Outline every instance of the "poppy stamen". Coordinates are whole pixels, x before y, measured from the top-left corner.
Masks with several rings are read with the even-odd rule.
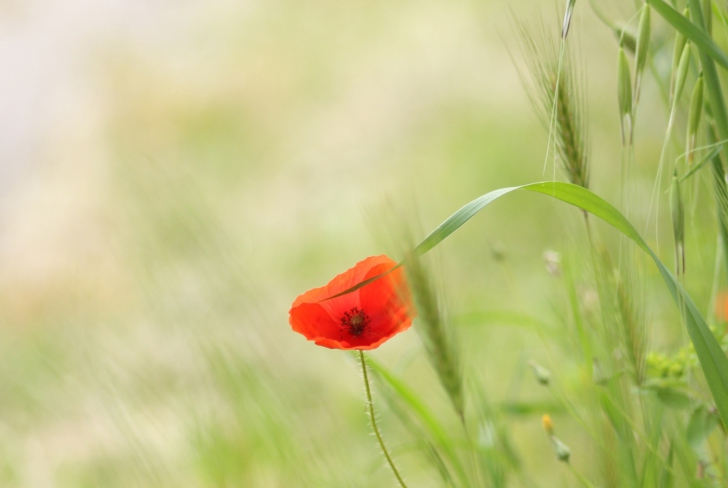
[[[344,315],[341,319],[341,323],[343,327],[346,327],[351,335],[356,337],[361,335],[370,321],[368,315],[357,307],[353,307],[350,311],[344,313]]]

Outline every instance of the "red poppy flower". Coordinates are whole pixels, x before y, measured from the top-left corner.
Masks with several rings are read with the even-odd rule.
[[[295,300],[289,313],[289,322],[293,329],[319,345],[334,349],[348,349],[365,350],[374,349],[398,333],[410,327],[415,312],[402,268],[396,269],[384,276],[350,293],[334,298],[327,299],[368,279],[390,270],[397,264],[386,256],[376,256],[367,258],[345,272],[337,276],[325,286],[313,289],[301,295]]]

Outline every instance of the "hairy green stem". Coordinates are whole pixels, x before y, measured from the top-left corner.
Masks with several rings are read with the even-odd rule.
[[[376,436],[383,453],[390,467],[402,488],[407,488],[394,463],[385,446],[377,425],[374,411],[370,385],[368,377],[367,366],[363,351],[359,350],[359,355],[362,369],[367,399],[367,404],[369,416],[371,421],[372,427]]]

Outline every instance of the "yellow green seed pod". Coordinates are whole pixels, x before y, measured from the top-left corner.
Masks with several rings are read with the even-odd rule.
[[[673,176],[671,186],[671,195],[670,199],[671,205],[671,209],[675,239],[676,243],[682,243],[684,240],[684,210],[677,170],[675,170]]]
[[[685,221],[684,206],[680,188],[680,183],[677,174],[677,169],[673,175],[670,193],[670,203],[675,245],[676,268],[679,274],[684,273],[685,265],[684,242],[684,232]]]
[[[632,88],[630,70],[629,64],[623,48],[620,46],[617,71],[618,81],[618,101],[621,119],[622,139],[624,144],[627,140],[628,135],[631,142],[632,124]]]
[[[703,0],[702,4],[703,8],[703,16],[707,34],[711,36],[712,30],[712,0]]]
[[[568,463],[569,461],[571,452],[568,446],[555,436],[551,436],[551,440],[554,452],[558,460],[564,462]]]
[[[675,80],[675,75],[677,71],[678,67],[687,39],[685,36],[678,31],[676,34],[673,50],[673,55],[671,69],[672,76],[671,77],[671,85],[670,92],[671,98],[674,94]],[[682,14],[689,19],[689,9],[686,7]]]
[[[702,71],[695,84],[691,97],[689,110],[686,149],[686,156],[688,164],[692,164],[700,122],[702,116],[704,83]]]
[[[676,104],[680,97],[685,84],[690,63],[690,43],[686,43],[681,56],[675,75],[675,83],[672,104]]]
[[[528,364],[531,368],[538,382],[542,385],[546,386],[549,384],[551,376],[549,371],[534,361],[532,359]]]
[[[640,76],[644,69],[648,52],[650,38],[651,24],[651,17],[650,13],[651,9],[649,5],[645,4],[642,9],[639,22],[635,55],[635,69],[636,79]]]
[[[632,55],[636,53],[637,40],[635,36],[628,28],[624,27],[614,27],[613,30],[614,34],[617,38],[626,51]]]

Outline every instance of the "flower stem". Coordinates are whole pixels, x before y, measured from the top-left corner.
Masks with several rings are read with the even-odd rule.
[[[363,351],[359,350],[359,353],[366,392],[368,412],[374,432],[384,455],[390,467],[402,488],[407,488],[403,480],[395,466],[386,448],[378,428],[375,417],[372,398],[365,357]]]

